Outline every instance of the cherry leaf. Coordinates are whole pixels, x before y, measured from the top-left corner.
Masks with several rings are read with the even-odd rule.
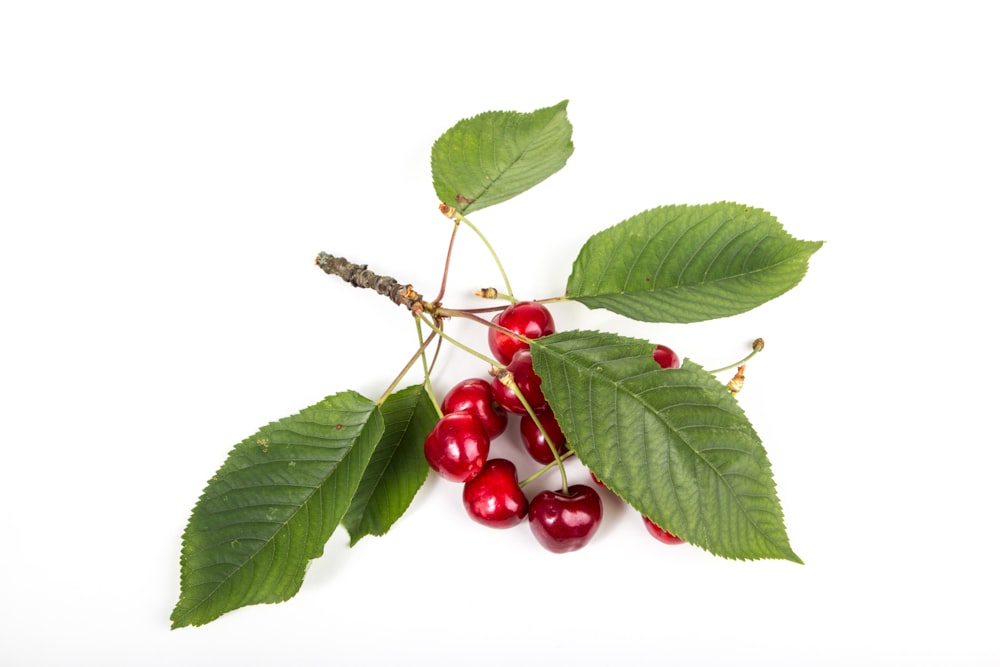
[[[662,528],[716,555],[736,559],[784,559],[801,562],[790,546],[767,455],[760,440],[735,399],[715,377],[688,360],[678,369],[663,369],[652,359],[653,343],[596,331],[568,331],[531,341],[532,365],[569,445],[585,465],[613,491]]]
[[[567,100],[556,105],[527,113],[508,111],[486,112],[459,122],[440,136],[433,145],[431,155],[433,183],[438,199],[465,214],[505,201],[531,188],[560,170],[573,152],[572,131],[566,112]]]
[[[415,385],[398,391],[389,396],[380,407],[385,423],[385,430],[369,462],[354,498],[342,522],[351,536],[351,547],[366,535],[384,535],[411,504],[413,498],[426,479],[429,469],[423,450],[424,440],[437,421],[438,416],[433,404],[423,385]]]
[[[809,258],[823,243],[794,239],[773,216],[763,210],[727,202],[695,206],[665,206],[645,211],[591,237],[584,245],[574,263],[567,285],[567,297],[592,308],[604,308],[639,321],[682,323],[702,321],[738,314],[752,309],[790,290],[805,276]]]
[[[281,602],[292,597],[301,587],[308,561],[322,555],[324,546],[348,509],[384,428],[382,416],[375,403],[354,392],[345,392],[327,398],[297,414],[267,425],[234,447],[218,472],[212,477],[193,510],[183,536],[180,597],[171,616],[172,628],[205,624],[234,609],[253,604]]]

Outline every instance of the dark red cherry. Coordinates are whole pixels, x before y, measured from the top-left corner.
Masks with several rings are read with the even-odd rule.
[[[609,490],[605,483],[602,481],[591,471],[590,476],[595,483],[602,488]]]
[[[543,434],[529,415],[525,415],[520,418],[519,430],[522,442],[530,456],[539,463],[546,464],[553,462],[555,458],[550,447]],[[559,426],[555,416],[550,412],[535,412],[538,418],[560,455],[566,451],[566,438]]]
[[[528,512],[528,502],[526,497],[518,483],[516,469],[513,463],[507,459],[498,458],[488,460],[482,470],[477,476],[465,483],[463,491],[463,502],[469,516],[478,523],[495,528],[509,528],[521,522]]]
[[[454,386],[444,397],[441,404],[442,412],[448,414],[455,412],[464,412],[472,414],[479,419],[491,440],[500,435],[506,428],[508,421],[508,413],[497,406],[493,401],[489,382],[481,378],[471,378],[463,381]]]
[[[678,537],[667,531],[660,528],[651,520],[647,517],[643,516],[643,520],[647,530],[653,537],[662,542],[668,544],[680,544],[686,541]]]
[[[515,383],[533,410],[538,411],[548,410],[548,405],[541,389],[541,379],[534,373],[531,362],[530,350],[526,349],[517,351],[507,366],[507,370],[513,377]],[[522,415],[528,413],[512,389],[507,386],[496,376],[491,383],[491,390],[493,398],[498,405],[509,412]]]
[[[564,494],[560,491],[543,491],[534,498],[529,507],[528,517],[530,529],[538,541],[547,549],[556,553],[563,553],[580,549],[588,543],[597,531],[602,519],[602,504],[599,494],[591,487],[584,485],[573,485],[568,488],[568,494]]]
[[[432,429],[425,440],[424,447],[425,456],[430,467],[446,479],[457,482],[465,482],[476,476],[485,465],[489,452],[490,440],[483,426],[475,416],[468,413],[456,412],[444,416]]]
[[[653,351],[653,358],[662,368],[669,369],[673,369],[680,368],[681,364],[681,360],[677,354],[670,348],[663,345],[656,345]]]
[[[536,302],[526,301],[513,303],[492,319],[494,323],[526,338],[535,339],[555,333],[554,320],[546,307]],[[528,344],[510,335],[491,328],[488,334],[488,344],[495,358],[502,364],[508,364],[518,350],[527,348]]]

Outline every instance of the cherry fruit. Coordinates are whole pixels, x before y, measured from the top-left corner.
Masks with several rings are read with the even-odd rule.
[[[551,314],[545,306],[536,302],[525,301],[515,303],[507,307],[491,320],[496,324],[526,338],[535,339],[555,333],[555,325]],[[518,350],[526,349],[528,344],[519,339],[508,334],[491,328],[488,335],[489,346],[495,358],[502,364],[508,364]]]
[[[670,348],[663,345],[656,345],[653,351],[653,358],[662,368],[669,369],[676,369],[681,367],[681,360],[677,354]]]
[[[686,541],[661,528],[655,524],[652,520],[647,517],[643,516],[643,520],[647,530],[653,537],[662,542],[668,544],[681,544]]]
[[[569,486],[567,495],[557,491],[543,491],[531,501],[528,513],[529,526],[536,539],[547,549],[556,553],[564,553],[579,549],[586,545],[595,534],[601,522],[603,512],[600,496],[593,488],[582,484]]]
[[[545,411],[549,408],[541,389],[541,380],[533,371],[529,349],[523,349],[516,352],[513,357],[507,365],[507,370],[533,411]],[[495,377],[490,385],[493,398],[499,406],[511,413],[525,415],[527,411],[515,392],[501,381],[499,377]]]
[[[547,464],[554,461],[555,457],[544,435],[529,415],[525,415],[520,418],[519,430],[522,442],[529,455],[538,463]],[[555,416],[550,412],[536,412],[539,421],[560,455],[566,452],[566,438],[559,426]]]
[[[461,382],[453,387],[444,397],[441,404],[442,413],[447,414],[458,412],[471,413],[479,419],[491,440],[500,435],[506,428],[508,421],[508,413],[500,408],[493,402],[489,381],[481,378],[471,378]]]
[[[606,484],[601,480],[590,470],[590,476],[595,483],[602,488],[609,490]]]
[[[509,528],[521,522],[528,512],[528,502],[526,497],[518,483],[516,469],[513,463],[507,459],[498,458],[488,460],[480,473],[472,479],[466,482],[463,491],[463,502],[469,516],[478,523],[495,528]]]
[[[424,452],[429,466],[446,479],[457,482],[466,482],[476,476],[484,467],[489,452],[490,442],[489,436],[477,417],[468,413],[456,412],[444,416],[432,429],[426,437],[424,445]]]
[[[507,369],[524,398],[535,412],[548,410],[549,406],[542,392],[542,380],[535,374],[535,370],[531,365],[531,350],[518,350],[507,365]],[[512,389],[500,381],[500,377],[495,377],[490,385],[490,389],[494,400],[503,409],[518,415],[525,415],[529,413]]]

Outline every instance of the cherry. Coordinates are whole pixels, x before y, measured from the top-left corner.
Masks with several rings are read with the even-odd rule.
[[[543,491],[531,501],[528,513],[529,526],[536,539],[547,549],[556,553],[564,553],[579,549],[586,545],[597,531],[602,518],[602,505],[600,497],[593,488],[582,484],[569,486],[567,495],[557,491]]]
[[[513,463],[507,459],[497,458],[488,460],[480,473],[472,479],[466,482],[463,491],[463,503],[470,517],[478,523],[495,528],[508,528],[518,524],[528,513],[528,502],[526,497],[518,483],[516,469]]]
[[[507,365],[507,370],[513,377],[515,383],[531,407],[535,412],[548,410],[548,405],[542,392],[540,378],[534,373],[531,362],[530,350],[524,349],[516,352],[511,360]],[[527,411],[513,390],[504,384],[499,377],[495,377],[491,384],[491,391],[493,398],[499,406],[511,413],[526,415]]]
[[[427,435],[424,445],[424,453],[430,467],[446,479],[457,482],[465,482],[476,476],[483,468],[487,459],[491,440],[478,418],[468,413],[456,412],[444,416]]]
[[[656,345],[653,351],[653,358],[662,368],[669,369],[676,369],[681,367],[681,360],[677,354],[670,348],[663,345]]]
[[[546,307],[536,302],[524,301],[512,304],[492,319],[494,323],[526,338],[535,339],[555,333],[554,320]],[[495,358],[502,364],[508,364],[518,350],[527,348],[528,344],[510,335],[491,328],[488,335],[489,346]]]
[[[668,544],[680,544],[686,541],[661,528],[655,524],[652,520],[647,517],[643,516],[644,523],[648,531],[653,537],[662,542]]]
[[[471,378],[463,381],[454,386],[444,397],[441,404],[442,413],[447,414],[458,412],[471,413],[479,419],[491,440],[500,435],[506,428],[508,421],[508,413],[495,405],[493,401],[489,382],[481,378]]]
[[[552,451],[542,432],[528,414],[521,417],[519,427],[521,439],[529,455],[538,463],[545,464],[553,462],[555,458]],[[566,438],[559,426],[554,414],[550,412],[536,412],[537,417],[560,455],[566,451]]]
[[[605,483],[598,478],[591,470],[590,472],[590,476],[595,483],[602,488],[609,490]]]

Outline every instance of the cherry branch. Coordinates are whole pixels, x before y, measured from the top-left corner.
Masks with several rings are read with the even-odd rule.
[[[373,289],[380,294],[387,297],[397,305],[403,305],[412,311],[422,309],[425,305],[422,295],[416,292],[410,284],[402,285],[394,278],[377,274],[369,270],[367,264],[355,264],[342,257],[336,257],[324,252],[320,252],[315,259],[316,265],[328,274],[336,276],[356,287]]]

